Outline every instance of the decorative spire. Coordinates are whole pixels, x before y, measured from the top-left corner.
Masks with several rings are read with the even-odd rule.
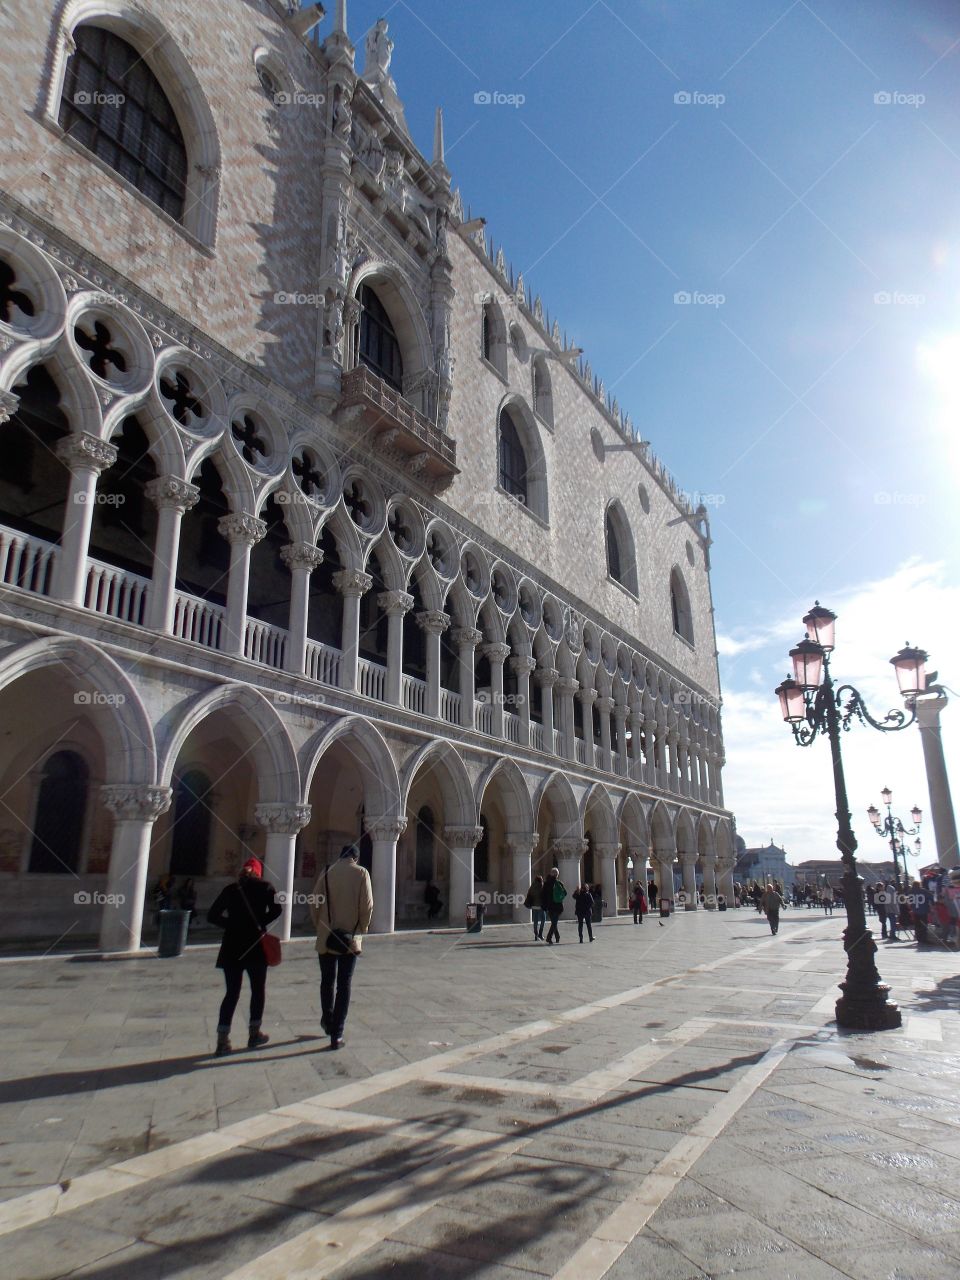
[[[445,161],[445,153],[444,132],[443,113],[442,108],[438,106],[436,112],[434,136],[433,163],[436,166],[444,165]],[[341,1],[345,4],[345,0]]]
[[[334,30],[345,37],[347,36],[347,0],[337,0]]]

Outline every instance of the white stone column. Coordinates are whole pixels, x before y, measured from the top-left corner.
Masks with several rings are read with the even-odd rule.
[[[623,747],[621,754],[621,770],[624,776],[642,783],[644,779],[644,763],[643,742],[644,722],[643,713],[636,707],[623,707],[625,718],[620,730]],[[631,735],[632,754],[628,755],[626,749],[625,733],[628,723]]]
[[[483,646],[481,653],[489,660],[491,675],[492,737],[504,738],[504,719],[503,666],[511,651],[510,646],[504,643],[491,643]]]
[[[530,676],[536,669],[536,659],[530,655],[516,655],[510,659],[510,665],[517,678],[518,694],[517,693],[520,721],[519,745],[526,747],[530,745]]]
[[[947,704],[946,695],[916,699],[916,708],[924,757],[930,803],[939,864],[944,867],[955,867],[958,862],[958,843],[956,823],[941,739],[940,714]]]
[[[375,933],[392,933],[395,927],[397,845],[408,824],[405,817],[387,817],[364,820],[364,829],[370,835],[372,843],[372,886],[374,905],[371,931]]]
[[[356,692],[358,671],[359,623],[360,597],[371,588],[373,580],[369,574],[355,570],[342,570],[333,575],[333,585],[343,598],[343,611],[339,687],[347,692]]]
[[[416,614],[416,622],[425,635],[426,655],[426,683],[425,714],[437,720],[440,716],[440,651],[441,635],[450,626],[451,617],[441,610],[426,610]]]
[[[665,848],[655,848],[654,853],[655,857],[654,869],[658,892],[658,901],[665,896],[672,901],[675,897],[674,878],[673,870],[676,854],[674,850]]]
[[[309,589],[311,573],[323,563],[323,552],[311,543],[291,543],[281,549],[281,558],[291,572],[291,588],[287,644],[285,650],[285,670],[291,673],[301,675],[305,672],[308,625]]]
[[[605,916],[616,917],[617,913],[617,857],[620,848],[619,844],[599,844],[594,847],[601,860],[601,875],[600,879],[603,898],[607,905],[603,913]]]
[[[660,783],[657,761],[658,741],[658,733],[662,732],[661,727],[655,719],[649,719],[645,721],[647,753],[646,766],[646,781],[650,787],[659,789]]]
[[[559,677],[555,683],[560,696],[560,710],[563,753],[565,758],[576,763],[575,727],[574,710],[574,697],[581,687],[578,679],[571,677]]]
[[[114,825],[107,883],[107,893],[110,904],[105,906],[101,920],[99,944],[102,951],[133,952],[140,950],[151,840],[155,819],[169,809],[172,799],[172,788],[143,784],[106,784],[101,791],[104,806],[114,815]]]
[[[538,668],[533,678],[540,684],[542,691],[542,724],[544,743],[544,750],[551,755],[555,754],[554,738],[553,689],[559,677],[558,671],[551,668]]]
[[[483,633],[476,628],[462,627],[451,632],[453,641],[457,644],[459,653],[460,673],[459,691],[461,700],[460,709],[460,727],[471,730],[475,728],[475,649],[483,641]]]
[[[150,481],[145,488],[146,495],[158,510],[158,521],[153,554],[152,575],[147,616],[147,627],[167,634],[172,633],[175,611],[176,576],[179,553],[179,544],[183,515],[197,504],[200,494],[199,488],[175,476],[169,475]]]
[[[227,610],[221,645],[223,652],[243,657],[245,645],[250,558],[252,547],[266,536],[267,525],[259,519],[246,513],[234,513],[220,518],[217,528],[230,545],[230,561],[227,596]]]
[[[678,782],[680,794],[689,797],[691,793],[690,748],[685,728],[681,728],[678,734],[678,741],[676,749],[677,757]]]
[[[444,838],[449,850],[449,922],[454,927],[462,927],[465,921],[467,903],[474,900],[474,853],[476,846],[483,837],[483,827],[463,828],[449,827],[444,829]]]
[[[385,684],[385,700],[389,705],[400,706],[402,699],[402,665],[404,617],[414,607],[414,596],[400,591],[387,591],[377,595],[377,603],[380,609],[388,617],[387,662],[387,672]]]
[[[648,853],[646,848],[639,846],[629,846],[628,855],[633,864],[633,871],[631,885],[632,890],[632,882],[639,881],[643,887],[644,895],[647,896],[648,876],[648,869],[647,865]]]
[[[71,604],[83,606],[87,576],[87,560],[98,476],[117,461],[118,451],[114,445],[88,433],[82,432],[63,437],[56,445],[56,454],[70,469],[70,482],[53,586],[54,596]]]
[[[524,895],[532,882],[532,854],[539,838],[538,833],[508,833],[506,841],[507,849],[511,856],[512,864],[513,892],[515,896]],[[518,903],[515,899],[512,909],[512,919],[518,923],[528,923],[530,919],[530,910],[524,906],[522,898]]]
[[[703,887],[706,909],[711,910],[716,909],[717,901],[716,855],[708,853],[701,856],[701,861],[703,880]]]
[[[600,728],[601,766],[606,773],[614,773],[614,768],[611,741],[611,713],[615,711],[614,698],[605,696],[599,698],[596,704],[599,712]],[[623,768],[623,762],[626,758],[626,739],[625,718],[617,717],[617,723],[619,736],[618,741],[623,753],[620,766],[621,773]]]
[[[581,704],[581,712],[584,735],[584,756],[588,767],[595,768],[595,750],[593,718],[593,708],[598,696],[598,691],[593,688],[582,688],[577,695]]]
[[[726,859],[718,857],[717,862],[717,888],[718,894],[724,897],[727,908],[732,908],[735,902],[734,885],[734,874],[735,860],[731,858]]]
[[[279,936],[285,941],[290,940],[292,922],[296,843],[297,835],[310,821],[312,806],[278,802],[256,804],[254,814],[255,820],[266,832],[264,862],[264,878],[277,885],[278,897],[283,909]]]
[[[571,895],[580,883],[580,866],[581,858],[587,847],[587,843],[584,839],[567,837],[553,840],[552,846],[556,853],[560,878]]]
[[[674,794],[679,794],[679,768],[678,755],[679,735],[675,729],[669,729],[666,735],[669,753],[669,790]]]
[[[696,852],[684,851],[680,855],[684,893],[686,898],[685,907],[686,911],[697,910],[699,906],[696,879],[696,867],[698,856]]]

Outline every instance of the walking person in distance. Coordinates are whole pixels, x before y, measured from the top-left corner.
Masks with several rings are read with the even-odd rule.
[[[254,1049],[268,1042],[269,1037],[260,1030],[264,1011],[267,961],[261,940],[269,924],[282,914],[282,908],[276,901],[273,885],[264,880],[262,862],[251,857],[243,865],[237,881],[223,889],[207,912],[208,923],[225,930],[215,966],[224,972],[226,992],[220,1007],[217,1030],[216,1056],[223,1056],[231,1052],[230,1031],[232,1020],[241,993],[244,972],[248,976],[251,992],[247,1048]]]
[[[563,902],[567,895],[565,887],[560,879],[558,868],[554,867],[550,870],[543,887],[541,901],[542,906],[550,921],[550,927],[548,931],[546,940],[549,945],[553,945],[554,940],[559,945],[560,939],[558,925],[559,919],[563,912]]]
[[[592,919],[594,899],[588,885],[582,883],[573,894],[580,944],[584,941],[583,935],[584,925],[586,925],[590,943],[594,941],[592,926]]]
[[[634,924],[643,924],[643,916],[647,910],[646,900],[643,891],[642,883],[638,880],[633,887],[631,902]]]
[[[316,945],[321,973],[321,1027],[330,1037],[330,1050],[338,1050],[344,1046],[344,1030],[350,1002],[352,980],[357,959],[361,953],[361,937],[369,928],[373,911],[372,887],[369,874],[359,863],[359,849],[351,844],[342,849],[338,861],[325,869],[316,882],[310,908],[317,935]]]
[[[775,887],[773,883],[768,883],[761,899],[761,906],[770,926],[771,932],[774,936],[778,933],[779,925],[779,915],[781,908],[785,905],[782,895]]]
[[[543,932],[546,919],[546,913],[543,907],[542,902],[544,879],[542,875],[537,875],[528,890],[523,905],[532,912],[532,920],[534,932],[534,940],[544,940]]]

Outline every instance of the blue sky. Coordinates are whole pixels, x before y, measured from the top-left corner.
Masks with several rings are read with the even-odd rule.
[[[365,27],[384,15],[396,45],[392,68],[415,140],[429,152],[434,107],[444,106],[449,165],[465,199],[588,359],[686,490],[713,495],[714,584],[725,698],[727,797],[747,841],[782,839],[791,857],[828,856],[833,837],[827,753],[793,749],[770,696],[814,595],[842,613],[837,668],[892,702],[895,688],[885,660],[908,639],[930,649],[945,681],[960,684],[952,619],[960,616],[960,578],[956,567],[960,384],[960,10],[945,2],[823,4],[740,0],[448,3],[351,0],[349,19],[361,66]],[[910,804],[927,802],[915,733],[895,743],[863,729],[847,750],[855,814],[887,783]],[[475,104],[478,91],[525,96],[521,106]],[[675,303],[677,292],[723,296],[719,305]],[[945,739],[953,747],[960,697],[945,713]]]

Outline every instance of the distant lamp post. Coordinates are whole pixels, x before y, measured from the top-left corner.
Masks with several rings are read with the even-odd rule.
[[[889,840],[894,861],[896,885],[898,892],[904,887],[901,880],[899,857],[903,858],[904,879],[909,883],[909,876],[904,835],[918,835],[922,817],[922,811],[918,806],[914,806],[910,814],[914,826],[910,828],[905,827],[901,819],[892,816],[892,791],[885,787],[881,792],[881,799],[888,813],[884,818],[874,804],[867,809],[867,814],[879,837]]]
[[[854,718],[881,731],[898,731],[915,722],[916,710],[908,717],[903,711],[892,710],[879,722],[871,716],[860,693],[850,684],[835,687],[830,670],[830,656],[834,649],[836,614],[817,603],[803,619],[807,635],[790,653],[794,672],[776,689],[784,721],[791,726],[797,745],[807,747],[823,732],[828,737],[831,747],[838,828],[837,844],[844,867],[842,887],[847,919],[843,943],[847,956],[847,972],[836,1007],[837,1026],[860,1030],[892,1029],[901,1025],[900,1009],[888,999],[889,987],[881,982],[875,963],[876,945],[867,927],[862,885],[855,856],[857,845],[849,810],[841,751],[841,730],[848,731]],[[900,653],[894,661],[899,677],[911,684],[921,677],[923,664]]]

